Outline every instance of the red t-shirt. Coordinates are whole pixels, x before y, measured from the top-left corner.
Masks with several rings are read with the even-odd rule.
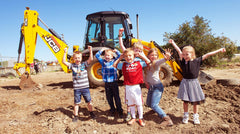
[[[133,63],[129,63],[125,62],[123,64],[122,70],[124,78],[124,85],[134,85],[143,83],[143,79],[142,66],[139,61],[134,61]]]

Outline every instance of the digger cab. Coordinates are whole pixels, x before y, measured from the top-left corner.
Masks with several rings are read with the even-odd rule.
[[[132,25],[128,14],[124,12],[116,11],[101,11],[103,12],[98,12],[87,15],[86,19],[87,23],[85,35],[85,49],[87,49],[88,45],[92,46],[93,47],[102,47],[119,48],[119,41],[118,36],[119,30],[120,28],[124,28],[123,38],[124,44],[126,48],[130,47],[130,41],[132,37],[133,34],[131,33]]]

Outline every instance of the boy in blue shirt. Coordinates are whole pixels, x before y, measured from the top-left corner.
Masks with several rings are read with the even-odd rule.
[[[121,100],[119,96],[118,79],[117,73],[117,69],[112,66],[115,61],[119,58],[121,54],[118,50],[113,50],[104,48],[102,49],[96,53],[95,57],[97,58],[99,62],[102,66],[102,74],[103,80],[105,83],[105,88],[106,96],[108,103],[110,107],[110,115],[113,116],[114,116],[115,110],[117,109],[118,114],[119,112],[119,117],[122,118],[123,116],[123,110],[121,104]],[[101,56],[104,50],[105,54],[104,55],[104,60]],[[114,53],[118,54],[117,55],[117,57],[113,57]],[[115,109],[114,102],[115,100],[115,103],[116,107]],[[112,100],[114,99],[114,101]]]

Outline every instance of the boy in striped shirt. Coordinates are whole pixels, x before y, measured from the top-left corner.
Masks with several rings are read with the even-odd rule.
[[[83,96],[86,103],[88,103],[88,108],[90,112],[90,116],[95,119],[95,115],[94,115],[92,106],[90,93],[89,88],[89,84],[87,72],[86,66],[87,68],[88,66],[93,59],[92,48],[91,46],[88,46],[89,51],[90,55],[87,61],[86,61],[82,63],[82,54],[80,51],[74,52],[73,57],[74,63],[70,63],[66,61],[67,53],[67,48],[64,49],[63,64],[65,64],[71,70],[72,70],[73,85],[74,91],[74,117],[72,121],[75,122],[79,119],[78,118],[79,105],[81,101],[81,96]]]

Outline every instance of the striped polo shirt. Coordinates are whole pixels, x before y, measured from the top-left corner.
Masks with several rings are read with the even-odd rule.
[[[89,83],[88,76],[87,72],[86,67],[88,67],[87,61],[85,62],[84,62],[78,65],[74,63],[69,66],[69,69],[72,70],[73,86],[74,90],[76,89],[80,89],[89,88]]]

